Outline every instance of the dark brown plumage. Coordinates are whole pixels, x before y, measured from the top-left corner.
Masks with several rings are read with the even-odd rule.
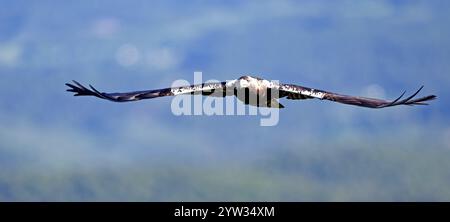
[[[145,99],[149,99],[166,96],[173,96],[186,94],[212,96],[221,97],[234,95],[246,104],[261,107],[284,108],[282,104],[278,103],[278,98],[284,98],[296,100],[313,98],[369,108],[382,108],[403,105],[428,105],[425,102],[436,99],[436,95],[430,95],[418,98],[413,98],[423,89],[423,85],[415,93],[405,99],[401,100],[405,93],[404,91],[400,97],[392,101],[388,101],[380,99],[345,95],[310,88],[291,84],[281,84],[256,77],[247,76],[243,76],[238,79],[226,82],[210,83],[206,83],[180,87],[118,93],[108,93],[100,92],[90,85],[90,89],[87,88],[75,81],[65,84],[70,88],[66,90],[75,93],[74,96],[93,96],[115,102],[122,102],[135,101]],[[253,101],[248,99],[253,96],[258,99]]]

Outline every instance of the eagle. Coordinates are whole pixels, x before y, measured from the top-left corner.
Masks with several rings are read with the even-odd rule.
[[[167,96],[188,95],[197,95],[221,97],[230,96],[236,96],[238,100],[242,101],[244,104],[258,107],[281,108],[285,107],[277,101],[281,98],[296,100],[315,99],[332,101],[344,104],[377,109],[402,105],[429,105],[425,102],[436,99],[436,95],[430,95],[418,98],[414,97],[423,89],[423,85],[413,94],[406,98],[402,99],[406,91],[405,91],[397,98],[391,101],[380,99],[345,95],[307,87],[291,84],[284,84],[252,76],[245,75],[237,79],[223,82],[206,83],[177,87],[149,90],[127,92],[111,93],[101,92],[92,86],[86,87],[74,80],[73,83],[65,83],[70,88],[66,90],[75,93],[74,96],[94,96],[103,99],[115,102],[128,102]]]

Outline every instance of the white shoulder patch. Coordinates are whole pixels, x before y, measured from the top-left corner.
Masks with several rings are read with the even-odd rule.
[[[172,94],[175,95],[188,94],[195,91],[193,88],[194,87],[178,87],[176,88],[172,88],[171,91]]]
[[[238,80],[229,80],[231,81],[227,81],[225,85],[227,88],[234,88],[237,81]]]
[[[323,92],[317,91],[313,89],[302,89],[302,88],[291,85],[283,85],[282,88],[284,90],[289,91],[287,92],[297,93],[302,95],[309,96],[314,98],[323,99],[325,95],[325,93]]]
[[[300,91],[300,94],[313,97],[316,98],[323,99],[323,98],[325,95],[325,93],[319,92],[314,91],[314,89],[310,90],[304,90]]]
[[[221,83],[209,83],[205,84],[201,84],[190,86],[171,88],[171,93],[176,96],[176,95],[189,94],[193,92],[197,92],[206,91],[206,92],[211,91],[217,89],[219,89],[223,87]]]

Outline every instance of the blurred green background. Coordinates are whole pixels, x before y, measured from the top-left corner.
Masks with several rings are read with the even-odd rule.
[[[449,115],[450,52],[450,1],[291,1],[287,0],[257,1],[18,1],[0,0],[0,201],[450,201],[450,119]],[[177,79],[193,81],[193,71],[202,71],[204,79],[230,80],[245,74],[342,93],[393,99],[406,89],[410,93],[425,84],[422,94],[436,94],[439,98],[427,107],[399,107],[377,110],[348,106],[324,101],[281,101],[288,108],[281,110],[279,124],[272,127],[259,127],[260,116],[174,116],[170,110],[171,98],[166,98],[119,104],[93,98],[76,98],[65,91],[64,83],[74,79],[109,92],[168,87]]]

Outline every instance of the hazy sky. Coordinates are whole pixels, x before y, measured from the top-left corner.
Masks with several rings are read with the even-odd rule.
[[[450,200],[450,120],[449,116],[450,50],[450,3],[446,1],[231,1],[0,1],[0,145],[0,200],[138,200],[149,201],[184,200],[282,200],[293,201],[398,200],[403,201]],[[287,107],[280,112],[279,124],[272,127],[259,127],[260,116],[174,116],[170,110],[171,98],[161,98],[133,103],[118,104],[91,98],[75,98],[65,91],[64,83],[73,79],[94,86],[103,91],[124,91],[168,87],[174,80],[183,79],[192,82],[194,71],[202,71],[204,79],[229,80],[245,74],[342,93],[391,99],[396,97],[404,90],[410,93],[425,84],[422,94],[436,94],[439,98],[428,107],[396,107],[379,111],[321,101],[280,101]]]

